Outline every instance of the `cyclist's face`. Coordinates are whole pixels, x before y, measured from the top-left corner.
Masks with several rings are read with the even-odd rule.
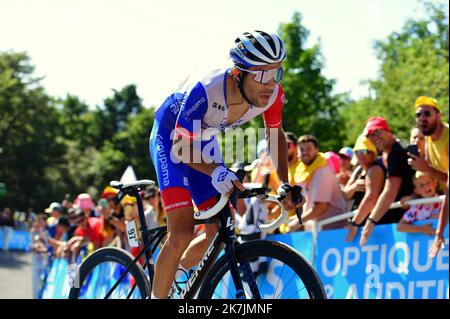
[[[273,78],[266,83],[260,83],[254,79],[255,75],[251,73],[247,73],[244,82],[244,90],[251,104],[257,107],[265,107],[268,103],[272,95],[275,88],[276,84]],[[277,63],[264,66],[254,67],[249,68],[249,70],[256,71],[277,69],[281,67],[281,63]]]

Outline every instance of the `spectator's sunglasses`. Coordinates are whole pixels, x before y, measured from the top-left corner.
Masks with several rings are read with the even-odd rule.
[[[433,114],[432,113],[431,111],[422,111],[424,112],[419,112],[415,113],[416,118],[420,118],[423,114],[425,117],[429,117]]]
[[[356,149],[355,154],[358,156],[362,154],[367,155],[369,152],[370,151],[366,149],[360,149],[362,150],[357,150]]]
[[[275,83],[277,83],[281,81],[283,74],[284,71],[282,67],[275,69],[265,70],[261,70],[257,71],[240,68],[241,67],[236,66],[236,68],[244,72],[255,74],[253,78],[255,81],[264,84],[268,83],[273,77]]]

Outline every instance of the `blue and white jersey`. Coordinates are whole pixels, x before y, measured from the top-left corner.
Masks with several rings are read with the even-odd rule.
[[[228,107],[226,99],[226,79],[229,69],[223,69],[221,70],[216,70],[199,80],[193,80],[168,97],[161,106],[156,109],[155,113],[155,117],[161,126],[172,129],[176,128],[177,132],[188,138],[199,138],[203,140],[208,140],[218,133],[230,128],[234,128],[247,122],[262,113],[267,127],[281,127],[281,112],[284,101],[284,93],[280,84],[276,85],[266,107],[256,107],[252,105],[246,113],[239,119],[230,125],[227,124]],[[200,128],[203,133],[199,137]]]

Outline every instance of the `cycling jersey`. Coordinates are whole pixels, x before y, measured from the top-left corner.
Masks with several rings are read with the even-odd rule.
[[[176,208],[191,206],[193,200],[200,209],[205,209],[209,207],[201,207],[203,203],[214,204],[211,198],[215,197],[218,193],[211,184],[211,177],[187,166],[183,163],[176,163],[172,160],[171,151],[174,134],[174,129],[185,138],[196,138],[201,142],[195,147],[219,164],[223,162],[220,150],[215,135],[228,129],[242,125],[262,113],[266,126],[272,128],[281,127],[282,117],[282,106],[284,102],[284,93],[280,84],[276,85],[267,105],[263,107],[258,107],[251,105],[247,112],[239,119],[230,125],[227,124],[228,107],[226,99],[226,78],[230,69],[226,70],[217,70],[199,80],[195,80],[188,84],[185,89],[181,88],[167,98],[155,111],[155,118],[149,144],[151,156],[155,167],[164,205],[167,211]]]

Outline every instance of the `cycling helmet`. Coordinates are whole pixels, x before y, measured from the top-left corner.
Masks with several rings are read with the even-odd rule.
[[[286,58],[286,51],[284,43],[278,35],[256,30],[249,32],[245,32],[236,39],[234,47],[230,49],[230,56],[235,64],[247,68],[255,66],[261,66],[281,62]]]

